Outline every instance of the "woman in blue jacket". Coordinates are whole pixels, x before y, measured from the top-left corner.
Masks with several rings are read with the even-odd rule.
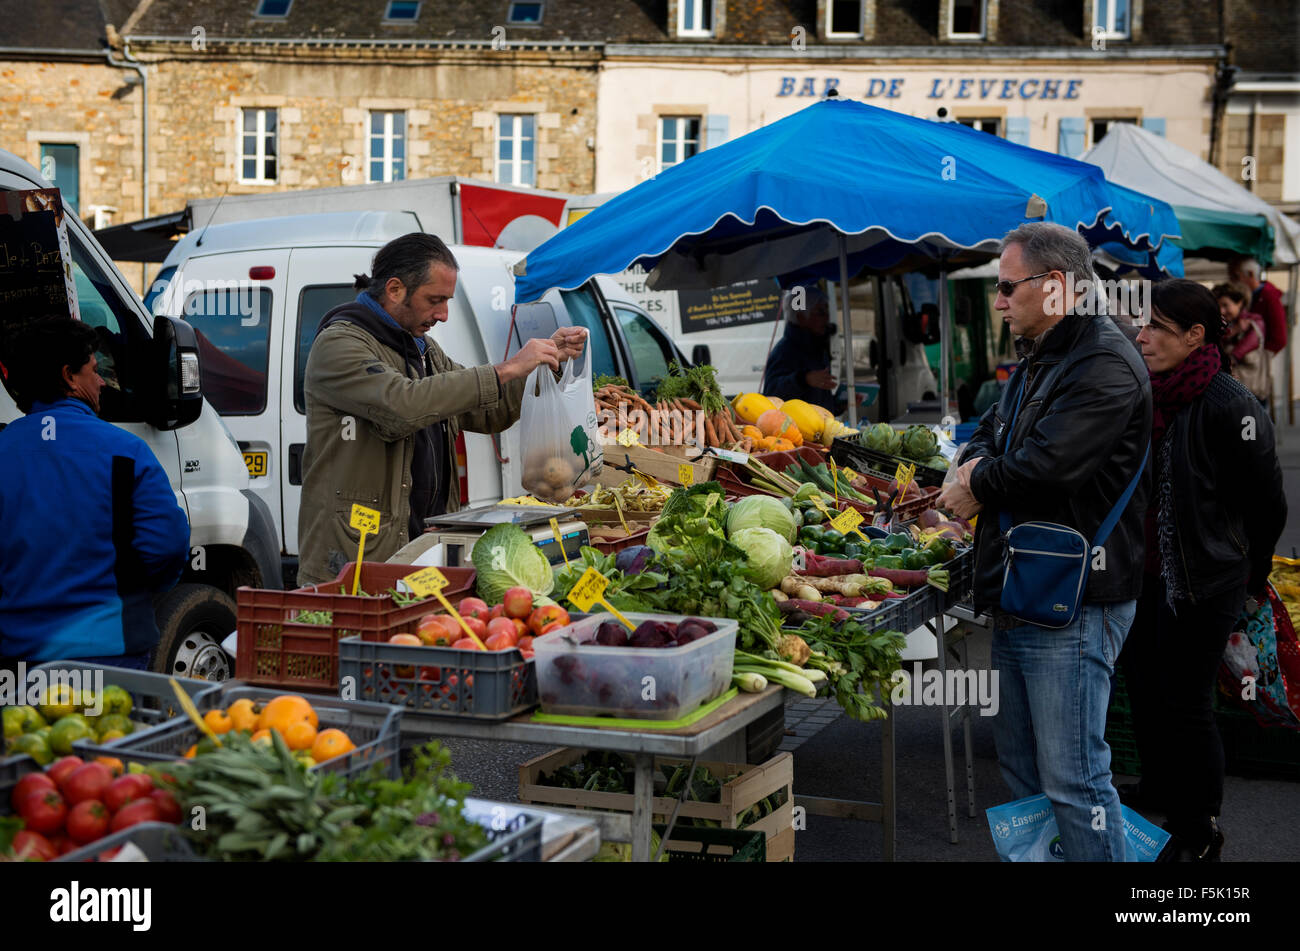
[[[189,524],[162,466],[142,439],[97,417],[103,380],[97,372],[95,329],[79,321],[60,316],[31,324],[4,346],[5,384],[26,414],[0,431],[0,661],[33,663],[70,659],[145,670],[160,637],[153,613],[152,598],[177,584],[188,554]]]

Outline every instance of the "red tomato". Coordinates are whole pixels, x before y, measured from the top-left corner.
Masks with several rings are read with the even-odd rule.
[[[112,781],[105,791],[103,801],[110,811],[115,814],[132,801],[146,797],[152,791],[152,781],[146,788],[140,781],[142,774],[127,774]]]
[[[151,793],[150,798],[157,806],[161,821],[174,824],[181,822],[181,810],[175,798],[170,791],[157,789]]]
[[[516,635],[519,639],[531,632],[524,621],[519,619],[513,619],[516,631]]]
[[[158,804],[151,798],[146,797],[131,802],[126,805],[114,815],[111,824],[111,831],[115,832],[143,822],[159,821],[161,813]]]
[[[102,800],[109,785],[114,781],[111,770],[102,764],[93,762],[84,765],[70,773],[64,780],[61,786],[61,791],[70,806],[89,800]]]
[[[24,822],[27,829],[44,834],[56,832],[61,829],[68,813],[68,807],[62,796],[55,790],[44,789],[31,792],[21,804],[18,811]]]
[[[497,619],[505,616],[505,607],[503,603],[492,607],[489,613],[489,621]]]
[[[533,609],[533,593],[530,589],[520,586],[509,588],[504,594],[503,601],[506,617],[522,619],[527,618]]]
[[[465,598],[459,604],[457,610],[462,617],[477,619],[485,623],[490,619],[490,610],[486,602],[478,598]]]
[[[24,829],[15,834],[12,844],[12,851],[15,856],[24,856],[29,861],[53,861],[58,855],[57,849],[41,834],[28,829]]]
[[[501,632],[489,636],[485,644],[488,651],[499,651],[511,649],[515,646],[515,638],[513,632]]]
[[[425,666],[419,668],[419,680],[427,682],[439,682],[442,676],[440,667],[433,667]]]
[[[533,659],[535,655],[535,651],[531,649],[523,650],[521,652],[525,660]]]
[[[530,635],[520,637],[516,645],[521,650],[532,650],[533,648],[534,637]]]
[[[518,637],[515,624],[512,619],[506,618],[498,618],[489,622],[487,632],[490,637],[500,634],[504,634],[512,636],[516,641]]]
[[[80,847],[77,843],[70,839],[64,839],[58,847],[58,851],[59,857],[61,857],[75,851]]]
[[[567,625],[568,623],[556,620],[546,625],[538,632],[538,636],[545,635],[561,629]]]
[[[540,635],[545,627],[558,621],[565,625],[571,622],[567,611],[558,605],[544,605],[534,610],[528,618],[528,627],[536,635]]]
[[[16,813],[20,805],[30,793],[42,789],[57,791],[57,786],[46,773],[37,772],[24,775],[14,787],[11,793],[11,806]]]
[[[110,826],[111,816],[104,804],[97,800],[85,800],[75,805],[68,816],[67,825],[68,836],[74,844],[82,845],[95,841],[108,833]]]
[[[435,615],[437,627],[433,632],[433,646],[449,647],[457,640],[464,636],[462,628],[455,618],[445,614]]]
[[[56,786],[61,788],[64,780],[71,773],[84,764],[83,760],[76,756],[66,756],[56,761],[47,768],[46,775],[54,782]]]
[[[485,621],[479,618],[462,616],[466,624],[480,640],[485,640],[487,636],[487,625]]]
[[[452,645],[454,649],[477,650],[484,649],[476,642],[469,638],[462,638]]]

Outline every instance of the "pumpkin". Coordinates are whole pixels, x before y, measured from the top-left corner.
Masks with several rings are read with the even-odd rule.
[[[764,435],[787,439],[796,445],[802,445],[803,439],[798,427],[790,417],[780,410],[773,409],[762,414],[757,423],[758,428]]]

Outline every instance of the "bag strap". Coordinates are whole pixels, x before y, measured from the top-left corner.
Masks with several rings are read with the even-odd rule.
[[[1101,524],[1090,547],[1095,548],[1105,544],[1135,491],[1146,465],[1149,456],[1150,448],[1148,443],[1141,463],[1132,479]],[[1010,439],[1027,384],[1027,380],[1022,380],[1015,407],[1003,446],[1004,453]],[[1010,513],[1005,509],[999,512],[1000,529],[1004,535],[1012,526]]]

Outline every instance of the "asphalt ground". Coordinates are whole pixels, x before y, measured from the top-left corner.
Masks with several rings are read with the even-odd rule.
[[[991,717],[972,716],[972,758],[976,815],[969,816],[960,724],[952,729],[958,843],[949,841],[948,804],[940,710],[929,706],[895,707],[896,860],[919,862],[983,862],[998,861],[984,811],[1012,798],[1002,779],[994,747]],[[787,735],[781,746],[795,757],[795,794],[800,795],[879,802],[882,772],[880,725],[855,722],[842,715],[834,702],[790,702],[786,708]],[[1225,782],[1224,811],[1219,824],[1226,837],[1222,857],[1224,862],[1300,861],[1300,783],[1281,779],[1249,778],[1229,774]],[[517,800],[519,764],[546,751],[545,747],[451,740],[454,771],[475,786],[475,796],[504,801]],[[883,859],[883,826],[874,822],[809,815],[796,838],[795,861],[879,861]],[[1278,546],[1280,555],[1300,551],[1300,427],[1283,420],[1276,434],[1289,505],[1287,524]],[[988,669],[992,633],[980,630],[967,640],[971,669]],[[1163,817],[1150,812],[1145,816],[1158,824]]]

